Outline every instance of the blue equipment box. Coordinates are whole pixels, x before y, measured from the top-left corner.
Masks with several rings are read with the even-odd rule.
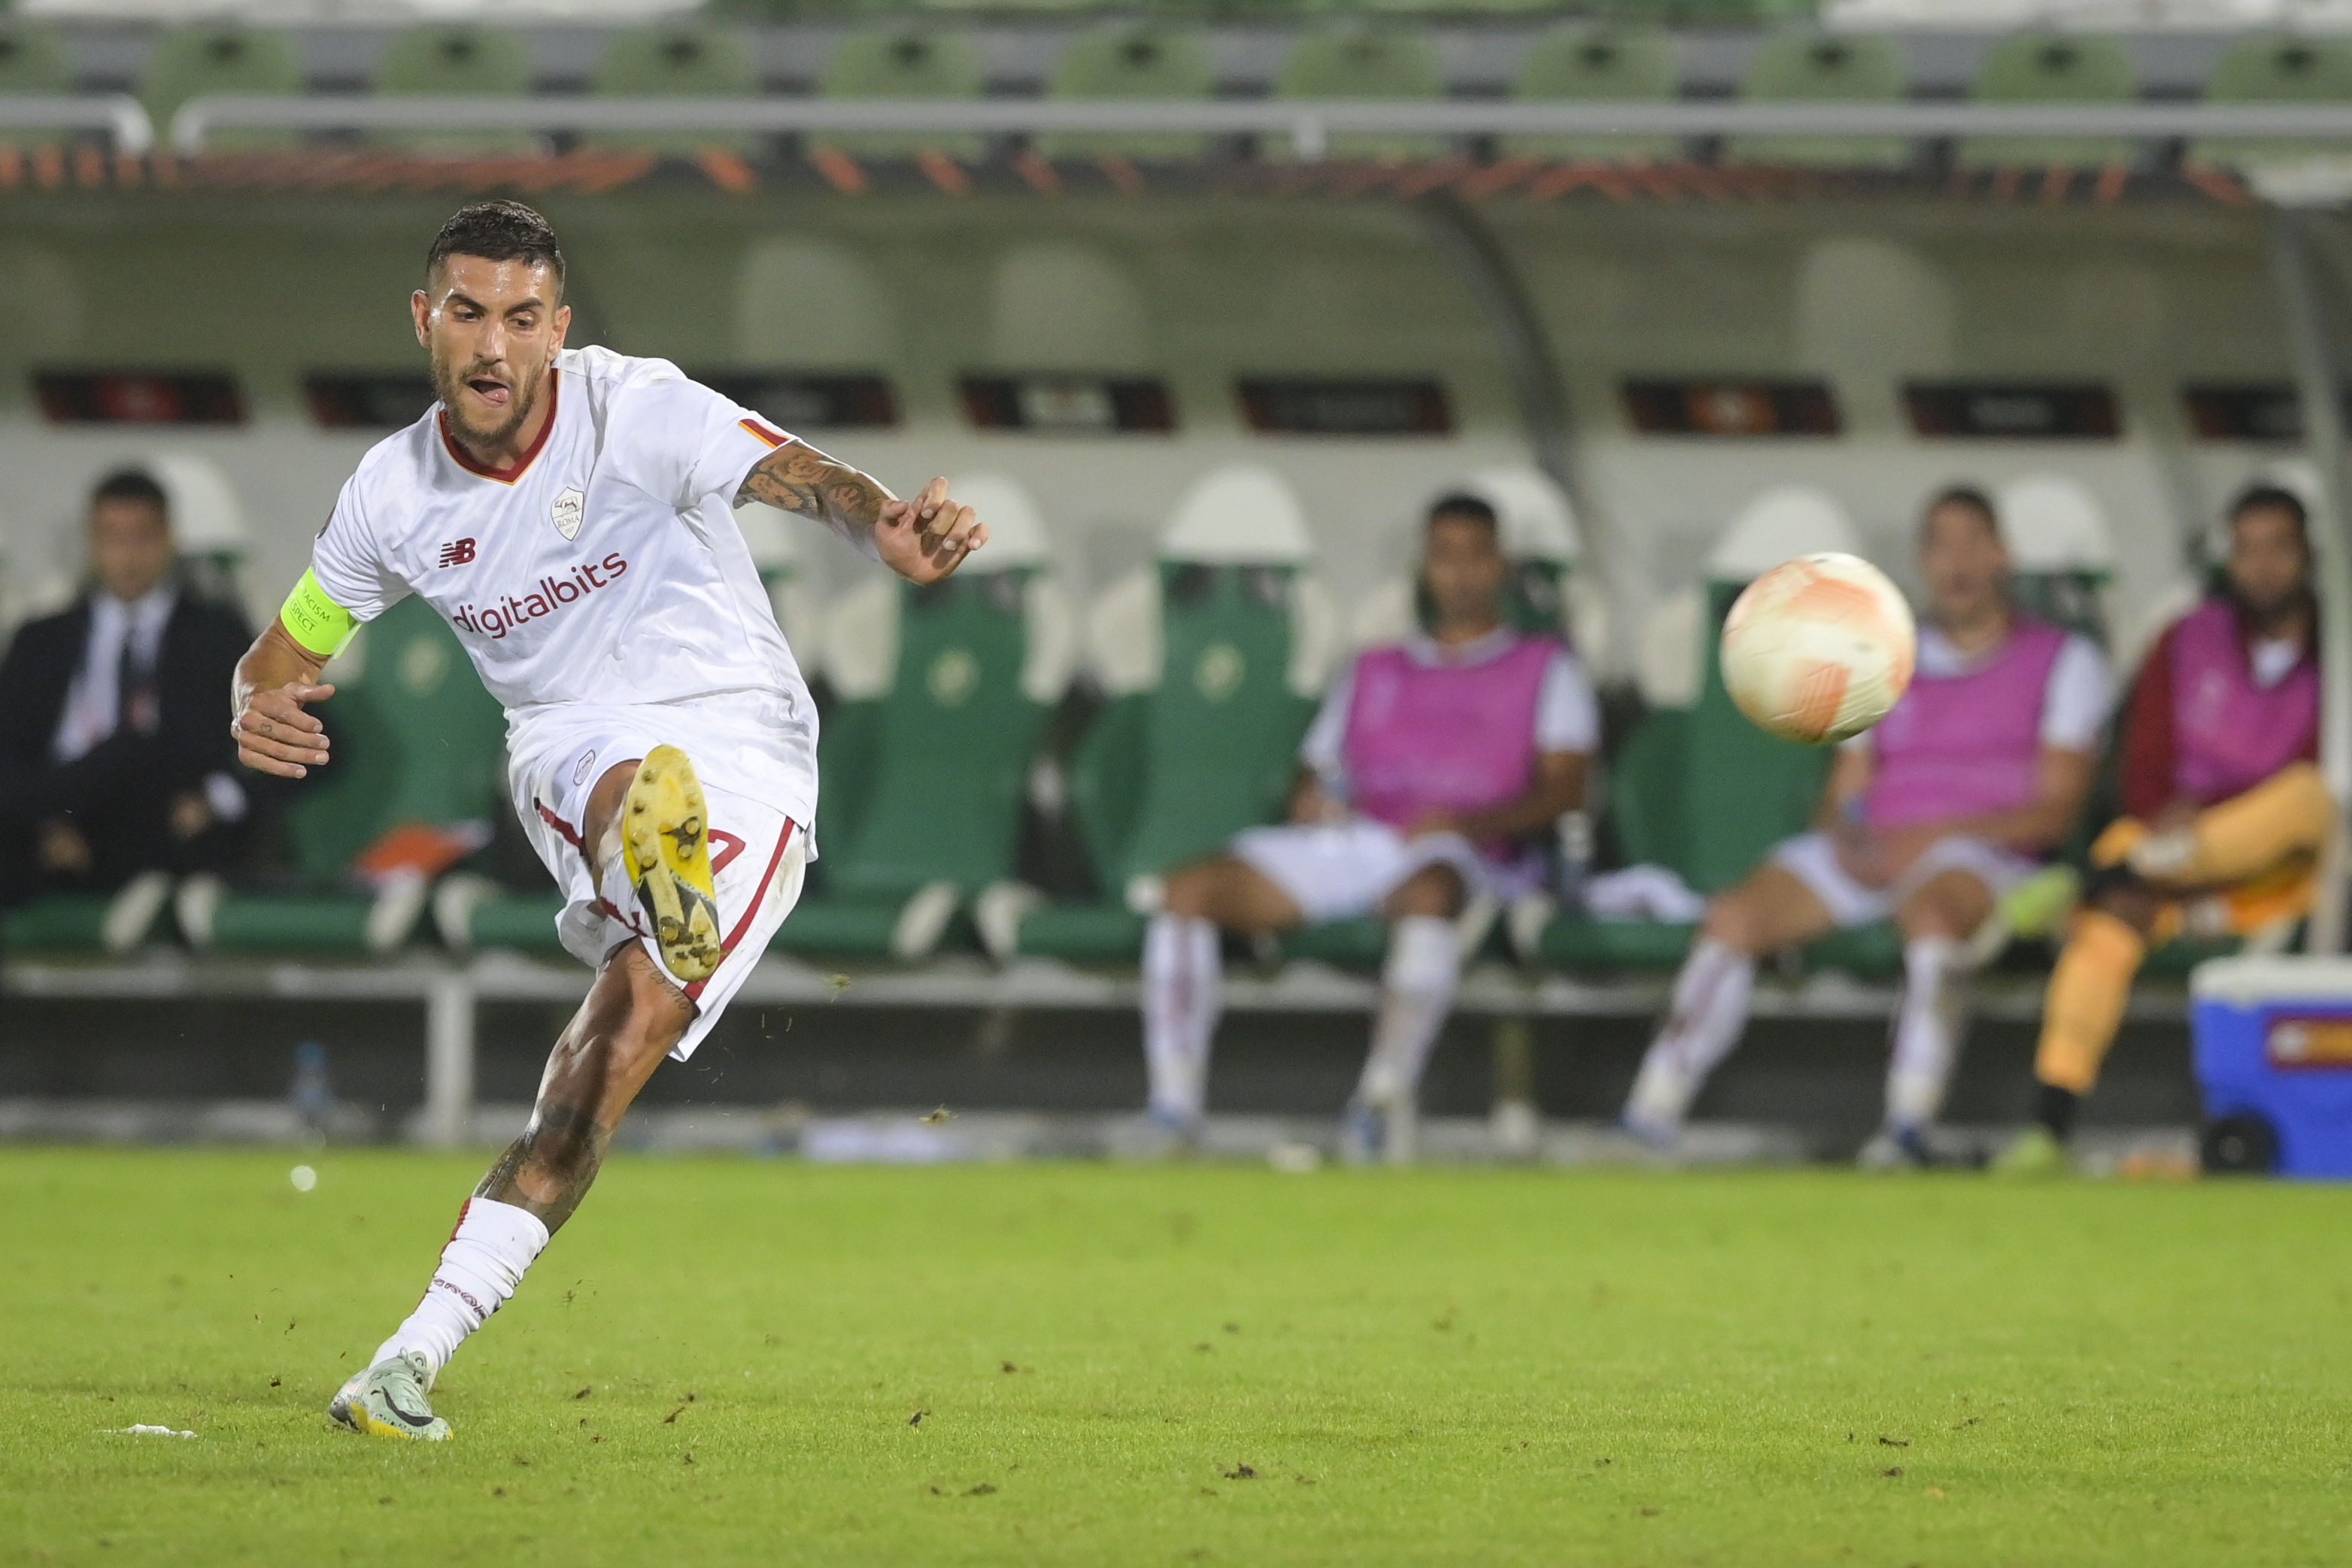
[[[2263,1169],[2264,1126],[2275,1144],[2274,1174],[2305,1179],[2352,1179],[2352,958],[2275,956],[2231,957],[2200,964],[2191,977],[2194,1060],[2207,1121],[2206,1146],[2209,1167],[2214,1163],[2216,1130],[2222,1130],[2231,1151],[2254,1150],[2253,1163],[2240,1168]]]

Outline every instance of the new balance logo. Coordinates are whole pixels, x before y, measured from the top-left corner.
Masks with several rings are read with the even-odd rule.
[[[442,568],[471,563],[476,557],[476,540],[467,537],[442,546],[437,564]]]

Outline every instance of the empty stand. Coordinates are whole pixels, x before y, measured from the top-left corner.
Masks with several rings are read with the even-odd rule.
[[[2211,103],[2352,103],[2352,44],[2342,39],[2259,33],[2233,42],[2210,77],[2204,96]],[[2192,142],[2185,155],[2194,164],[2240,168],[2268,163],[2299,162],[2317,157],[2343,155],[2345,145],[2242,138],[2204,138]]]
[[[751,97],[759,91],[757,70],[748,43],[734,32],[687,25],[663,25],[624,32],[614,37],[597,62],[590,77],[591,91],[602,97]],[[756,138],[698,132],[601,132],[590,140],[597,149],[688,157],[717,150],[745,156],[756,150]]]
[[[51,26],[22,22],[0,25],[0,95],[46,96],[70,93],[75,86],[75,66],[63,36]],[[68,139],[70,132],[55,129],[0,129],[0,146],[22,149],[58,145]]]
[[[1769,40],[1751,61],[1741,85],[1741,97],[1756,102],[1802,101],[1895,102],[1906,98],[1909,77],[1903,49],[1894,38],[1861,34],[1815,35],[1791,32]],[[1738,137],[1727,144],[1727,156],[1738,162],[1854,168],[1900,168],[1910,160],[1910,145],[1900,137],[1782,135]]]
[[[894,28],[854,33],[844,38],[827,60],[818,84],[822,96],[839,99],[946,99],[980,98],[985,89],[985,64],[976,40],[961,32],[924,28]],[[973,133],[828,133],[811,139],[815,151],[853,158],[926,157],[971,162],[985,154],[985,139]]]
[[[1433,47],[1417,32],[1391,26],[1361,23],[1302,34],[1288,54],[1275,85],[1276,97],[1291,99],[1436,99],[1444,97],[1445,84]],[[1329,137],[1329,156],[1385,162],[1443,157],[1450,149],[1444,138],[1399,134],[1345,133]],[[1269,152],[1286,156],[1291,150],[1276,144]]]
[[[463,24],[424,26],[404,30],[391,40],[377,66],[372,85],[376,93],[388,96],[472,97],[520,97],[532,90],[532,72],[529,50],[520,37],[507,30]],[[543,139],[526,131],[377,131],[371,140],[385,147],[430,156],[529,155],[545,150]]]
[[[1058,100],[1146,99],[1166,101],[1211,98],[1216,88],[1215,68],[1204,36],[1196,30],[1147,22],[1113,24],[1088,30],[1073,38],[1057,57],[1046,83],[1047,97]],[[1046,157],[1112,157],[1151,160],[1197,157],[1207,149],[1207,138],[1179,133],[1064,133],[1040,136],[1036,149]]]
[[[1660,30],[1569,23],[1547,32],[1528,47],[1511,87],[1514,99],[1525,101],[1666,101],[1676,97],[1680,79],[1679,48],[1674,37]],[[1594,137],[1515,135],[1500,139],[1504,156],[1576,160],[1669,160],[1683,156],[1683,144],[1674,137],[1637,135]]]
[[[2128,50],[2116,39],[2086,35],[2028,33],[2003,39],[1987,57],[1971,92],[1977,101],[1991,103],[2128,103],[2138,98],[2139,81]],[[2134,143],[2123,138],[1969,137],[1960,141],[1956,159],[1964,167],[2125,165],[2134,161]]]
[[[304,71],[289,37],[276,31],[221,23],[197,25],[167,31],[160,37],[141,73],[137,91],[161,137],[167,134],[173,114],[191,99],[216,95],[292,95],[305,89]],[[271,150],[293,145],[299,138],[289,132],[257,130],[224,130],[208,138],[208,149],[222,152]]]

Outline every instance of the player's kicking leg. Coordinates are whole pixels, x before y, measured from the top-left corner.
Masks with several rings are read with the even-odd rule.
[[[427,1403],[432,1382],[463,1341],[513,1295],[525,1271],[584,1197],[624,1112],[696,1018],[696,1007],[680,986],[707,979],[721,960],[718,906],[708,847],[708,813],[699,782],[684,753],[667,746],[605,771],[590,799],[584,839],[601,867],[621,859],[643,910],[651,917],[669,975],[635,938],[612,949],[548,1061],[530,1122],[468,1199],[418,1308],[335,1396],[329,1413],[338,1424],[368,1435],[426,1440],[446,1439],[450,1428]]]

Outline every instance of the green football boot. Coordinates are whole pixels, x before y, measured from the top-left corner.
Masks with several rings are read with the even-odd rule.
[[[2064,1144],[2047,1127],[2036,1123],[2021,1132],[1992,1163],[1990,1170],[1994,1176],[2020,1179],[2044,1179],[2072,1175],[2075,1166]]]
[[[421,1354],[411,1352],[381,1362],[351,1378],[331,1402],[329,1414],[337,1424],[362,1435],[413,1440],[443,1441],[452,1436],[448,1422],[432,1413],[425,1395],[431,1380],[429,1364]]]

